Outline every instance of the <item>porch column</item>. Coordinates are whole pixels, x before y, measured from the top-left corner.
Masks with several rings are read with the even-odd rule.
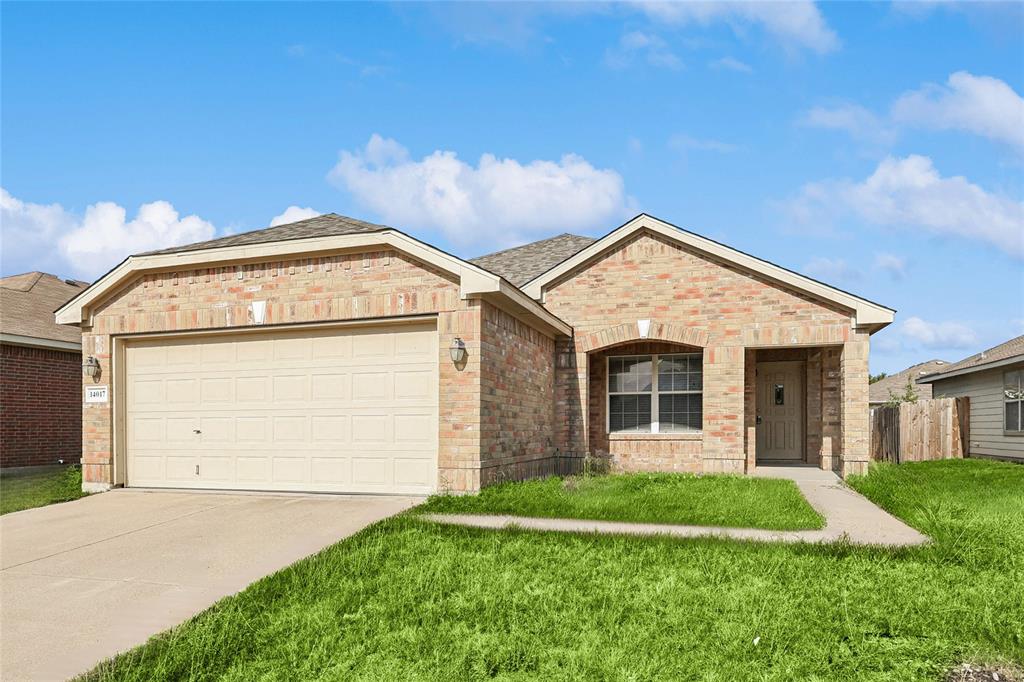
[[[703,411],[702,470],[708,473],[743,473],[745,468],[744,433],[744,348],[740,346],[705,347],[703,358]]]
[[[868,367],[869,347],[868,334],[854,333],[850,341],[844,343],[840,360],[841,378],[841,474],[844,478],[848,475],[866,473],[869,460],[869,448]]]

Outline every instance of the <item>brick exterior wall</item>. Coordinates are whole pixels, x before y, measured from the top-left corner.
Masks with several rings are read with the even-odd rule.
[[[554,402],[555,341],[509,314],[485,302],[482,310],[481,385],[481,442],[480,451],[482,483],[552,474],[556,470],[554,434],[555,407]]]
[[[82,429],[81,410],[81,353],[3,344],[0,348],[0,468],[59,464],[61,459],[66,464],[77,464],[81,458]]]
[[[551,339],[488,300],[462,300],[457,279],[397,251],[383,250],[147,274],[114,291],[91,315],[91,326],[83,327],[83,353],[96,356],[114,399],[118,377],[111,376],[115,339],[134,334],[255,327],[254,301],[266,302],[264,325],[382,319],[425,314],[437,315],[439,359],[439,489],[466,492],[496,480],[548,473],[586,454],[607,454],[619,470],[742,472],[754,465],[754,370],[757,361],[776,349],[797,347],[806,367],[806,448],[809,461],[847,473],[863,471],[867,463],[867,335],[852,330],[850,313],[698,253],[650,232],[641,232],[545,290],[544,306],[574,327],[573,339]],[[611,352],[626,353],[639,348],[667,348],[704,353],[704,429],[699,435],[608,435],[605,427],[603,357]],[[84,405],[82,416],[83,471],[86,488],[99,488],[124,482],[123,463],[115,470],[112,402]],[[458,367],[449,358],[449,347],[456,336],[466,342],[467,361]],[[79,359],[74,364],[75,400],[81,401]],[[640,339],[637,320],[651,320],[648,337]]]
[[[653,233],[642,230],[584,267],[545,288],[544,306],[574,327],[575,339],[559,343],[556,403],[560,417],[557,438],[561,451],[578,455],[600,452],[609,439],[594,426],[589,410],[597,383],[588,377],[589,354],[639,339],[637,320],[651,319],[650,339],[667,340],[702,346],[704,355],[704,428],[699,445],[687,437],[670,446],[671,438],[659,438],[654,448],[650,437],[613,436],[618,467],[689,470],[698,468],[706,472],[745,472],[754,412],[752,349],[814,347],[815,357],[806,364],[818,372],[821,388],[815,388],[821,412],[819,433],[808,432],[808,458],[817,459],[829,448],[836,467],[846,474],[866,466],[867,402],[859,402],[866,385],[860,376],[867,371],[867,335],[853,332],[851,313],[700,254]]]
[[[256,325],[250,305],[254,301],[266,301],[265,325],[369,319],[437,313],[439,340],[439,487],[455,490],[473,490],[479,488],[480,408],[480,302],[460,300],[459,285],[451,276],[391,250],[148,274],[124,286],[94,311],[92,327],[83,327],[83,353],[98,357],[103,374],[100,383],[109,385],[112,398],[117,388],[111,369],[113,340],[117,335],[209,329],[251,328]],[[124,482],[123,471],[113,471],[113,402],[83,406],[83,477],[85,487],[100,488]],[[468,362],[459,369],[452,364],[448,350],[454,337],[462,337],[468,348]]]

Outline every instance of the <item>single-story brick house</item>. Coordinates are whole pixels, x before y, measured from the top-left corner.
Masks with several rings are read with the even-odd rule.
[[[83,353],[99,361],[99,375],[85,381],[95,397],[84,405],[84,485],[91,490],[118,485],[271,490],[423,493],[438,490],[475,490],[491,481],[551,472],[588,454],[608,458],[614,469],[741,473],[767,461],[801,461],[848,474],[864,471],[868,462],[868,355],[870,334],[892,322],[895,311],[642,214],[599,239],[562,235],[467,262],[391,228],[329,214],[291,224],[130,257],[57,312],[58,322],[82,326]]]
[[[0,278],[0,468],[9,470],[65,464],[77,464],[81,457],[82,432],[81,383],[81,333],[77,329],[55,323],[53,311],[86,288],[89,284],[36,271]]]

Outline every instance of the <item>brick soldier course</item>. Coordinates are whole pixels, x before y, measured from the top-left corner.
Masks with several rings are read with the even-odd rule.
[[[567,235],[465,262],[393,230],[331,214],[279,227],[130,258],[57,313],[58,321],[82,326],[83,354],[97,357],[114,399],[83,407],[84,485],[95,490],[124,483],[124,456],[117,437],[118,343],[149,334],[251,329],[262,326],[390,320],[416,316],[436,317],[439,355],[438,489],[474,490],[493,481],[562,471],[588,454],[606,458],[614,469],[744,473],[756,467],[756,363],[778,360],[800,361],[804,397],[801,447],[804,461],[846,475],[864,470],[868,457],[868,336],[893,321],[893,311],[679,229],[642,214],[600,240]],[[703,367],[702,429],[686,433],[609,433],[606,424],[607,357],[646,353],[698,353]],[[457,367],[448,354],[456,336],[466,344],[466,361]]]

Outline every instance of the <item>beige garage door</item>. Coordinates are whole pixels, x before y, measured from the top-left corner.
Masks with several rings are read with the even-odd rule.
[[[437,335],[433,324],[197,337],[133,342],[126,347],[126,477],[129,486],[301,491],[399,493],[425,493],[435,490],[437,472]]]

